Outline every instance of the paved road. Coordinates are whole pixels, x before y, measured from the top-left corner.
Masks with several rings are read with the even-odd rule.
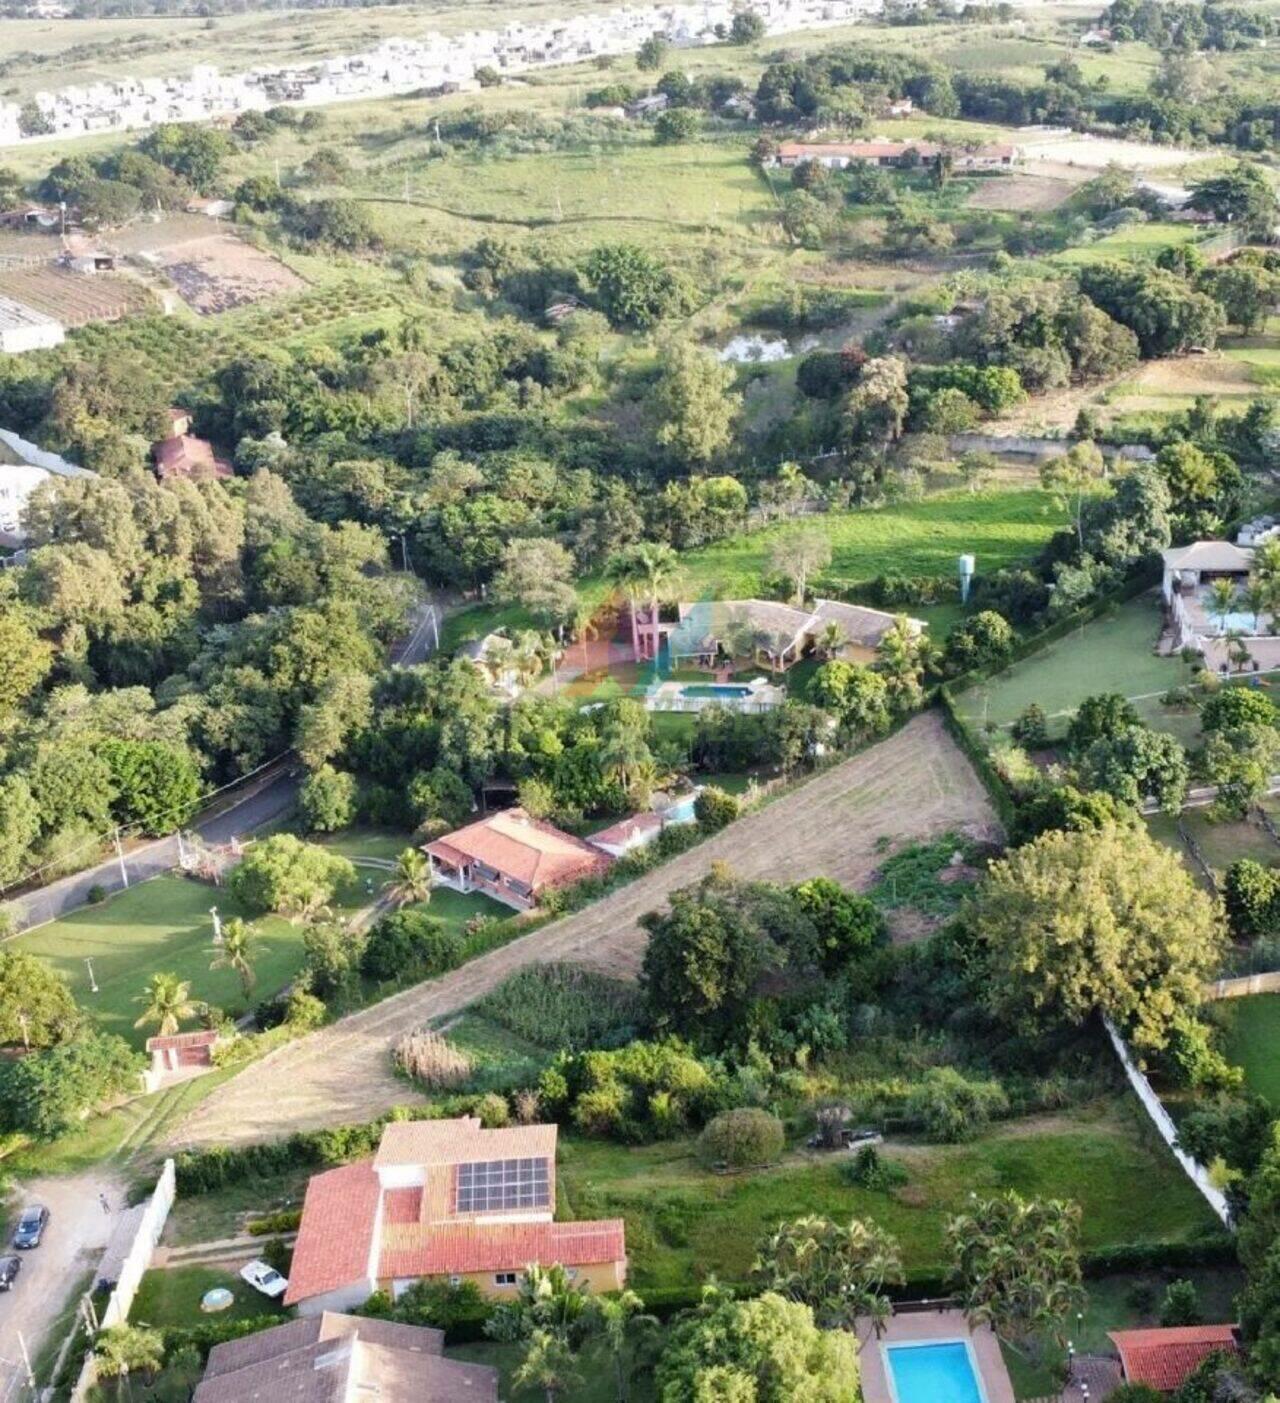
[[[113,858],[6,902],[16,932],[52,921],[87,904],[89,890],[96,886],[112,892],[170,871],[180,863],[180,846],[175,834],[145,845],[124,850],[123,859]],[[250,782],[228,803],[212,810],[192,827],[208,843],[221,844],[254,831],[285,815],[294,805],[303,772],[291,755]],[[405,667],[424,662],[436,649],[446,608],[427,602],[414,611],[411,633],[393,650],[393,661]]]
[[[0,1403],[24,1397],[24,1371],[21,1366],[21,1338],[33,1360],[80,1278],[95,1267],[124,1205],[125,1185],[108,1171],[99,1169],[79,1175],[26,1181],[21,1188],[24,1202],[40,1202],[50,1209],[51,1221],[40,1248],[20,1254],[23,1264],[13,1290],[0,1296]],[[105,1193],[112,1211],[104,1212],[98,1196]]]

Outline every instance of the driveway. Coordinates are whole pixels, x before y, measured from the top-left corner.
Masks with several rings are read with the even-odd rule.
[[[12,1291],[0,1295],[0,1403],[17,1397],[23,1381],[22,1342],[33,1361],[78,1281],[95,1268],[124,1204],[125,1185],[108,1171],[100,1169],[78,1175],[25,1181],[21,1187],[21,1201],[41,1203],[49,1209],[52,1217],[40,1248],[19,1254],[23,1265]],[[98,1197],[105,1193],[113,1211],[105,1214]]]
[[[982,785],[934,711],[917,717],[895,734],[735,822],[724,831],[580,911],[548,924],[441,977],[413,987],[268,1054],[213,1091],[173,1133],[171,1147],[253,1142],[347,1121],[363,1121],[413,1097],[392,1069],[392,1049],[402,1035],[468,1006],[516,970],[531,963],[564,960],[588,964],[624,978],[637,972],[646,941],[638,917],[662,905],[671,891],[697,881],[719,860],[744,877],[792,881],[827,874],[853,888],[866,886],[883,859],[882,837],[901,843],[964,828],[975,837],[995,837],[999,826]]]

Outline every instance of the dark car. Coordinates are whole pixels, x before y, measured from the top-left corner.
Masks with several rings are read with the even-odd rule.
[[[15,1255],[7,1255],[0,1258],[0,1291],[11,1291],[21,1266],[21,1259]]]
[[[35,1248],[39,1246],[50,1216],[47,1208],[37,1205],[30,1205],[23,1209],[12,1239],[12,1245],[16,1248],[25,1250]]]

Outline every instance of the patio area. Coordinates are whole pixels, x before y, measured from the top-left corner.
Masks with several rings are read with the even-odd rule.
[[[958,1387],[953,1401],[938,1395],[935,1386],[928,1401],[922,1393],[904,1395],[901,1384],[891,1377],[891,1352],[902,1346],[905,1356],[913,1346],[963,1344],[977,1382],[982,1403],[1015,1403],[1015,1393],[995,1334],[986,1326],[971,1329],[963,1311],[943,1307],[897,1309],[878,1340],[869,1322],[859,1322],[857,1333],[861,1345],[860,1360],[864,1403],[966,1403],[973,1398],[972,1388]]]

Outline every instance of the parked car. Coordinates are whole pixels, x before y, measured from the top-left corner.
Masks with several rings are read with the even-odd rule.
[[[25,1250],[39,1247],[50,1217],[49,1210],[41,1205],[29,1205],[22,1210],[12,1240],[12,1245],[16,1248]]]
[[[242,1279],[262,1294],[270,1298],[275,1299],[283,1296],[288,1286],[288,1280],[262,1260],[254,1260],[242,1267],[239,1273]]]
[[[21,1267],[21,1259],[15,1255],[6,1255],[0,1258],[0,1291],[7,1291],[11,1290]]]

